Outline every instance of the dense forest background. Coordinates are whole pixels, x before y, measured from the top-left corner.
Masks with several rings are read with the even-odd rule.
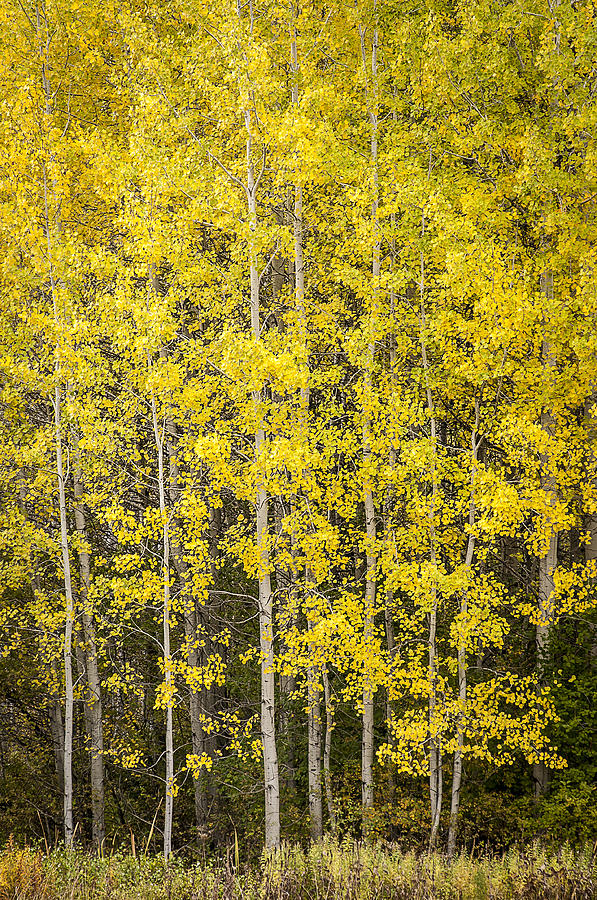
[[[0,641],[0,840],[15,839],[198,852],[238,844],[247,852],[324,834],[395,841],[406,847],[501,849],[532,836],[583,843],[597,836],[597,447],[596,378],[597,25],[593,3],[570,0],[356,0],[352,2],[7,0],[0,9]]]

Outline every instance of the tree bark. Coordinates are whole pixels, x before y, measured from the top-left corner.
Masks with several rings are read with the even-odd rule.
[[[589,563],[597,560],[597,513],[591,513],[585,517],[585,529],[588,533],[590,539],[584,545],[584,552],[585,562]],[[594,434],[597,412],[597,396],[593,385],[591,396],[590,394],[585,403],[585,416],[590,429],[589,434],[589,438],[591,441],[590,447],[594,447]],[[595,455],[591,448],[589,456],[590,461],[594,466],[595,460]]]
[[[441,742],[435,732],[436,726],[435,717],[437,704],[436,687],[436,641],[437,619],[437,603],[434,598],[432,611],[429,617],[429,674],[430,688],[429,711],[430,734],[429,745],[430,788],[431,824],[429,844],[430,851],[436,848],[441,818],[443,775]]]
[[[74,605],[69,554],[67,515],[62,445],[61,403],[60,388],[57,382],[54,399],[54,418],[56,457],[56,467],[58,482],[61,546],[66,606],[66,618],[64,631],[63,648],[65,683],[64,746],[64,801],[63,805],[65,846],[71,847],[74,836],[73,811],[73,780],[72,767],[74,712],[74,694],[72,664],[72,646],[74,615]]]
[[[152,389],[151,400],[152,417],[158,465],[158,479],[159,507],[162,520],[162,543],[163,547],[162,568],[163,600],[162,618],[164,677],[166,688],[166,724],[165,747],[165,803],[163,852],[164,858],[167,864],[172,852],[172,837],[174,790],[174,763],[172,699],[174,689],[170,640],[170,546],[168,514],[166,500],[166,490],[164,466],[164,436],[165,426],[161,429],[159,424],[156,400]]]
[[[323,835],[323,816],[321,750],[321,695],[316,666],[309,665],[307,675],[308,729],[308,791],[311,838],[318,841]],[[295,298],[299,319],[300,332],[299,337],[304,367],[308,376],[307,318],[305,304],[304,257],[303,252],[303,188],[299,175],[294,184],[294,217],[293,221]],[[292,106],[296,109],[299,103],[299,68],[296,25],[299,11],[297,6],[292,9],[293,16],[291,30],[291,65],[292,81],[291,98]],[[299,406],[299,425],[301,437],[306,446],[308,442],[309,419],[310,385],[307,377],[305,385],[300,389]],[[311,574],[308,566],[305,571],[306,599],[309,595]],[[302,475],[308,475],[306,469]]]
[[[554,588],[553,575],[558,563],[558,533],[551,529],[547,553],[539,559],[538,590],[538,604],[539,620],[536,626],[536,667],[540,684],[545,683],[549,661],[551,628],[553,616],[553,592]],[[539,799],[547,793],[550,781],[550,774],[543,760],[533,763],[533,775],[535,799]],[[553,273],[547,271],[541,275],[540,286],[546,301],[552,304],[554,295]],[[557,487],[553,476],[547,470],[542,477],[542,485],[549,495],[550,503],[557,503]],[[541,414],[541,425],[548,435],[553,434],[554,428],[553,416],[549,410],[543,410]],[[543,357],[546,370],[546,378],[549,378],[549,371],[554,365],[554,359],[548,343],[544,340],[543,349]],[[543,461],[544,466],[549,470],[549,454],[545,454]]]
[[[431,607],[428,620],[429,624],[428,657],[429,687],[428,719],[429,723],[429,774],[431,823],[429,845],[430,850],[435,849],[440,828],[443,787],[443,767],[441,737],[436,719],[437,707],[437,660],[436,645],[438,614],[437,591],[435,573],[437,562],[435,530],[435,518],[438,502],[437,467],[437,423],[430,379],[430,369],[425,336],[426,319],[425,308],[425,261],[423,248],[420,257],[420,341],[427,400],[427,412],[429,417],[432,448],[431,479],[431,502],[428,516],[430,545],[430,562],[434,572],[432,588]],[[425,216],[423,212],[421,230],[421,238],[425,233]]]
[[[384,607],[384,620],[388,661],[391,670],[396,650],[393,614],[394,606],[394,592],[386,588]],[[386,690],[386,731],[387,743],[391,748],[394,738],[391,724],[394,716],[394,711],[389,684]],[[396,378],[397,355],[395,334],[389,334],[388,347],[390,378],[394,382]],[[390,534],[391,508],[391,497],[388,489],[385,500],[383,530],[387,542]],[[390,259],[391,275],[395,274],[396,250],[395,241],[393,236],[395,227],[395,213],[391,212],[390,217],[392,236],[390,244]],[[387,781],[389,798],[393,800],[395,792],[395,780],[392,762],[388,760],[387,767]],[[391,470],[395,470],[397,459],[396,449],[392,445],[388,454],[388,462]],[[395,292],[393,282],[390,289],[390,312],[393,317],[396,311],[395,306]],[[397,122],[397,115],[395,109],[392,114],[393,121]]]
[[[373,177],[373,194],[371,206],[371,219],[373,231],[372,274],[372,308],[370,312],[369,328],[373,330],[379,310],[379,286],[381,266],[381,240],[378,217],[379,203],[378,138],[378,80],[377,65],[378,43],[377,6],[374,0],[374,11],[375,21],[371,51],[371,69],[372,97],[367,76],[368,67],[365,43],[365,29],[359,23],[362,63],[367,81],[366,95],[368,116],[370,124],[370,155]],[[367,812],[374,804],[373,773],[374,743],[374,689],[369,674],[365,672],[362,699],[363,712],[362,729],[361,766],[363,825],[364,835],[368,832]],[[373,630],[377,580],[377,553],[376,548],[377,534],[373,490],[370,479],[370,474],[366,471],[363,494],[367,542],[366,561],[367,568],[366,577],[364,619],[364,641],[369,641]],[[370,396],[373,389],[372,371],[375,357],[375,340],[371,335],[368,350],[368,362],[365,373],[366,390]],[[365,411],[363,430],[363,454],[365,465],[372,458],[370,438],[371,426],[369,414]]]
[[[296,688],[296,680],[294,674],[281,672],[279,680],[280,694],[279,717],[279,730],[284,742],[285,751],[284,764],[282,768],[282,777],[285,788],[293,795],[296,789],[294,733],[290,711],[290,702]],[[296,609],[298,602],[296,578],[293,570],[276,566],[276,585],[278,597],[284,597],[286,606],[286,621],[290,627],[296,624]],[[281,537],[282,531],[282,503],[280,499],[275,505],[276,530]],[[291,553],[295,550],[295,537],[294,532],[291,536]],[[288,652],[281,634],[283,653]]]
[[[90,577],[90,558],[87,546],[87,535],[85,511],[82,501],[83,488],[81,477],[81,463],[78,436],[75,431],[73,438],[73,478],[75,505],[75,522],[79,539],[79,548],[78,552],[80,577],[79,594],[83,635],[84,659],[87,688],[85,699],[85,720],[90,756],[91,801],[92,809],[92,842],[97,852],[101,853],[105,839],[105,801],[101,681],[98,668],[97,647],[94,618],[89,599]]]
[[[60,541],[65,593],[65,621],[63,646],[65,685],[64,732],[64,769],[63,782],[64,790],[63,809],[65,845],[69,848],[72,844],[74,835],[73,814],[73,777],[72,772],[74,703],[72,663],[72,645],[74,614],[74,606],[68,540],[67,510],[62,441],[62,369],[59,346],[55,350],[55,382],[53,399],[55,453],[60,527]],[[47,162],[42,163],[43,181],[44,215],[49,285],[55,326],[57,330],[61,319],[58,304],[50,220],[50,207]],[[46,115],[49,119],[52,114],[52,96],[47,73],[45,58],[49,44],[42,46],[42,32],[40,8],[36,4],[36,29],[39,42],[39,52],[42,63],[42,81]]]
[[[392,612],[394,598],[393,591],[387,590],[385,594],[384,613],[384,619],[386,642],[388,657],[388,664],[391,668],[395,653],[395,643],[394,626]],[[388,745],[391,746],[393,741],[393,733],[391,725],[394,715],[394,709],[390,694],[389,683],[385,695],[385,704],[386,738]],[[395,791],[395,780],[392,762],[388,761],[386,764],[387,768],[387,786],[389,798],[393,798]]]
[[[455,855],[463,770],[464,723],[466,714],[467,690],[466,640],[459,638],[457,650],[457,662],[459,710],[456,722],[456,748],[454,752],[450,818],[447,845],[447,855],[451,859]],[[471,477],[469,511],[469,531],[465,559],[466,572],[468,577],[473,561],[475,549],[475,538],[472,530],[475,524],[475,483],[479,444],[478,438],[479,422],[479,400],[475,399],[475,422],[471,437]],[[466,624],[468,613],[468,591],[466,587],[461,597],[460,612],[462,623]]]
[[[335,726],[333,702],[331,695],[329,678],[325,662],[322,666],[322,676],[324,692],[324,698],[326,714],[326,724],[324,746],[323,769],[327,810],[331,833],[335,836],[337,829],[337,820],[331,780],[331,758],[332,738],[333,730]]]
[[[321,696],[317,666],[312,661],[308,668],[307,679],[308,725],[308,794],[311,838],[315,841],[320,840],[323,835],[323,819],[321,753]],[[310,569],[307,565],[305,572],[305,590],[307,599],[312,589]],[[311,610],[307,609],[307,625],[308,631],[312,631],[313,625],[309,618]],[[310,651],[311,658],[316,654],[317,650],[313,647]]]
[[[310,666],[308,676],[308,775],[310,824],[311,838],[317,842],[323,835],[323,816],[321,770],[321,705],[320,690],[316,671],[314,666]]]
[[[366,673],[363,691],[362,750],[362,805],[364,810],[371,808],[374,802],[373,785],[374,727],[374,705],[373,688],[369,677]],[[373,626],[373,620],[376,590],[376,576],[377,556],[373,549],[376,537],[375,511],[372,490],[366,489],[364,498],[365,504],[366,530],[368,546],[367,555],[367,567],[365,601],[365,629],[364,638],[366,643],[370,638]],[[364,820],[364,830],[367,831],[367,822]]]
[[[280,845],[279,777],[275,724],[275,702],[273,604],[270,572],[268,515],[269,511],[269,500],[262,474],[257,474],[258,484],[255,497],[256,515],[255,521],[259,571],[259,590],[258,603],[260,634],[261,666],[261,728],[263,748],[265,799],[265,848],[274,848]],[[250,250],[250,284],[251,326],[255,340],[260,341],[260,290],[257,257],[252,236]],[[251,155],[252,145],[250,113],[246,111],[245,118],[247,137],[247,198],[250,228],[253,237],[257,226],[256,186]],[[260,466],[265,449],[265,432],[261,422],[261,391],[257,390],[252,393],[257,423],[254,440],[256,468]]]

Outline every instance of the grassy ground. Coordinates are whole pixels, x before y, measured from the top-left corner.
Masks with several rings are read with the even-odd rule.
[[[589,900],[597,895],[597,865],[592,851],[574,852],[564,847],[557,853],[547,853],[534,846],[523,852],[511,852],[502,857],[473,859],[463,854],[450,863],[438,855],[403,854],[397,850],[354,846],[341,848],[326,842],[306,850],[289,846],[262,861],[261,867],[237,868],[228,860],[192,866],[177,860],[166,869],[160,858],[117,854],[102,859],[77,851],[54,851],[47,856],[36,850],[10,847],[0,854],[0,900],[437,900],[574,900]]]

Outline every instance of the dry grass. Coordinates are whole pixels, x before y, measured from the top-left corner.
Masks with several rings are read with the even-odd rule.
[[[18,849],[10,845],[0,856],[0,900],[51,900],[53,896],[46,870],[45,861],[41,854],[29,848]]]
[[[557,853],[548,853],[537,847],[503,856],[473,859],[463,854],[450,863],[440,855],[416,855],[395,849],[353,845],[340,847],[327,841],[306,850],[291,845],[263,858],[261,866],[236,870],[227,859],[200,865],[186,865],[178,859],[166,869],[160,858],[118,854],[101,859],[79,851],[54,851],[47,856],[36,850],[9,847],[0,854],[0,900],[590,900],[597,895],[597,867],[592,852],[574,852],[565,847]]]

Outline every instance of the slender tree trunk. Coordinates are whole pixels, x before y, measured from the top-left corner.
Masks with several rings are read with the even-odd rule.
[[[280,692],[279,721],[280,733],[284,740],[285,752],[284,765],[282,769],[282,776],[285,788],[292,794],[296,793],[294,732],[290,705],[296,686],[296,680],[292,673],[281,672],[279,680]],[[297,616],[296,608],[298,604],[296,577],[292,569],[276,567],[276,583],[278,596],[285,596],[285,620],[287,627],[291,628],[296,624]],[[282,532],[282,504],[280,500],[275,504],[276,526],[279,536]],[[281,629],[282,653],[287,653],[288,649],[284,641],[284,629]],[[291,533],[291,553],[295,553],[295,534]]]
[[[292,794],[296,792],[295,770],[294,733],[290,705],[292,696],[296,687],[294,674],[281,672],[279,679],[280,694],[279,715],[279,730],[284,742],[285,753],[281,776],[285,789]],[[286,627],[291,628],[296,623],[297,587],[295,574],[293,569],[276,566],[276,585],[278,597],[284,597]],[[275,504],[276,531],[281,540],[283,530],[282,526],[283,506],[282,501],[278,500]],[[289,652],[284,640],[284,627],[280,634],[283,654]],[[291,554],[295,552],[295,534],[291,533]]]
[[[589,538],[588,542],[584,544],[584,552],[585,562],[589,563],[597,560],[597,513],[591,513],[585,517],[585,530],[588,532]],[[593,390],[585,404],[585,418],[591,429],[590,434],[593,439],[589,447],[594,447],[594,432],[597,415],[597,395],[593,386]],[[591,463],[595,463],[595,455],[591,449],[590,456]]]
[[[454,752],[450,818],[447,845],[448,858],[452,858],[455,855],[463,771],[464,726],[466,713],[467,689],[466,639],[459,637],[457,651],[458,692],[459,708],[456,724],[456,747]],[[471,490],[469,508],[469,531],[465,559],[467,577],[471,570],[475,548],[475,538],[472,530],[475,524],[475,482],[477,465],[479,417],[479,400],[475,399],[475,423],[471,437]],[[466,625],[468,614],[468,589],[465,588],[461,596],[460,615],[462,627]]]
[[[308,675],[308,772],[310,827],[312,840],[320,840],[323,834],[323,816],[321,770],[321,701],[319,683],[315,667],[310,665]]]
[[[584,544],[584,556],[586,564],[594,564],[597,560],[597,514],[593,512],[585,516],[585,528],[588,533],[589,538],[588,542]],[[585,404],[585,412],[587,423],[591,429],[589,434],[593,439],[590,445],[591,448],[595,446],[593,434],[595,427],[597,410],[596,406],[597,402],[597,396],[594,385],[592,392]],[[597,635],[594,631],[591,647],[591,660],[597,659]],[[595,453],[590,449],[590,463],[592,468],[595,463]],[[594,590],[597,583],[597,577],[591,576],[591,583]]]
[[[322,666],[322,677],[324,693],[324,698],[326,714],[326,724],[324,746],[323,769],[327,811],[330,828],[332,835],[335,835],[337,830],[337,820],[331,780],[331,760],[332,736],[335,725],[333,701],[331,695],[329,678],[325,662]]]
[[[373,688],[369,677],[365,676],[363,692],[362,751],[362,803],[364,810],[371,808],[374,802],[373,789],[374,726],[374,705]],[[376,539],[375,511],[372,492],[368,488],[365,492],[365,504],[366,530],[368,546],[367,555],[367,567],[365,601],[365,642],[370,639],[373,626],[373,613],[375,604],[377,555],[372,548]],[[364,825],[367,831],[367,824],[365,820]]]
[[[391,672],[395,654],[395,637],[393,616],[394,594],[393,590],[385,589],[384,618],[388,663]],[[387,740],[389,747],[393,742],[392,722],[394,715],[394,710],[391,698],[391,691],[390,687],[391,679],[391,674],[385,696],[386,705],[385,710]],[[389,797],[393,798],[395,791],[395,783],[393,765],[389,760],[387,766],[387,781]],[[384,521],[384,532],[387,540],[390,511],[389,496],[385,500]],[[396,452],[392,449],[389,454],[389,464],[392,469],[396,464]]]
[[[55,382],[53,399],[55,452],[60,526],[60,538],[65,594],[65,622],[63,646],[65,684],[64,731],[64,772],[63,779],[64,793],[63,808],[65,845],[71,847],[74,835],[73,814],[73,782],[72,769],[74,704],[72,662],[72,643],[74,616],[74,605],[69,552],[66,495],[62,440],[62,370],[59,346],[55,351]],[[58,305],[57,286],[54,269],[50,216],[50,205],[47,163],[44,159],[43,165],[44,225],[46,240],[48,274],[55,326],[58,332],[61,319]],[[42,64],[42,79],[46,117],[50,119],[52,112],[52,96],[46,68],[46,55],[49,48],[50,32],[46,21],[46,44],[42,44],[42,29],[40,7],[36,4],[36,27]]]
[[[436,718],[437,703],[436,682],[436,641],[437,619],[437,603],[434,598],[432,611],[429,617],[429,673],[430,687],[429,710],[430,733],[429,748],[430,786],[431,824],[429,845],[430,849],[434,849],[437,843],[441,816],[443,775],[441,742],[435,732],[437,727]]]
[[[281,672],[279,678],[280,701],[278,711],[279,732],[283,745],[283,762],[281,768],[281,783],[292,794],[296,792],[295,777],[295,763],[294,730],[291,725],[290,704],[295,688],[295,676]],[[285,621],[290,625],[292,618],[296,618],[293,609],[298,600],[295,570],[292,566],[288,567],[276,564],[275,569],[275,585],[279,608],[284,607]],[[272,299],[275,303],[280,296],[289,272],[289,264],[287,259],[276,252],[271,265],[271,281]],[[275,530],[279,540],[283,540],[283,519],[286,513],[286,507],[283,497],[271,498],[275,523]],[[290,197],[276,217],[279,225],[284,225],[288,216]],[[283,656],[287,651],[284,635],[284,628],[280,628],[281,651]],[[295,533],[291,533],[291,554],[296,550]]]
[[[72,768],[74,703],[72,661],[72,646],[74,615],[74,604],[69,552],[67,513],[62,441],[62,423],[61,366],[57,348],[55,371],[55,386],[53,399],[55,444],[60,526],[60,540],[65,591],[66,613],[63,646],[65,685],[64,740],[64,773],[63,777],[64,793],[63,811],[65,845],[71,847],[74,835],[73,814],[73,783]],[[50,280],[55,319],[57,324],[59,318],[53,269],[48,206],[46,171],[44,166],[45,219]]]
[[[368,69],[364,27],[359,24],[363,70],[367,79],[367,106],[370,124],[370,155],[373,177],[373,195],[371,209],[371,219],[373,231],[372,279],[372,308],[370,314],[370,330],[374,331],[379,310],[379,286],[381,266],[381,240],[378,217],[379,203],[378,138],[378,80],[377,65],[378,43],[377,6],[374,0],[375,23],[371,51],[371,90],[367,75]],[[367,566],[365,596],[364,625],[364,641],[369,641],[373,630],[377,580],[377,556],[376,543],[377,539],[376,516],[372,484],[366,475],[363,494],[367,542],[366,561]],[[361,768],[363,819],[363,830],[366,835],[368,828],[366,811],[372,807],[374,802],[373,779],[374,735],[374,688],[369,675],[365,674],[362,698],[363,710]],[[371,335],[368,351],[368,363],[365,375],[367,393],[371,396],[373,389],[372,371],[375,355],[375,338]],[[363,455],[366,463],[371,459],[371,425],[369,414],[365,413],[363,429]]]
[[[388,650],[388,663],[391,668],[393,662],[395,651],[395,643],[394,626],[392,612],[394,600],[393,591],[387,590],[385,595],[384,612],[384,618],[387,652]],[[394,716],[394,709],[391,697],[389,684],[385,696],[386,739],[389,746],[391,746],[393,741],[392,721]],[[389,797],[393,798],[395,791],[395,782],[393,765],[391,761],[387,761],[387,784]]]
[[[311,838],[315,841],[320,840],[323,835],[322,771],[321,746],[321,696],[319,679],[316,665],[312,663],[308,666],[307,679],[308,729],[308,792]],[[306,599],[310,595],[312,587],[310,570],[307,565],[305,572],[305,587]],[[310,632],[313,627],[312,622],[307,618],[307,627]],[[311,648],[310,653],[311,657],[316,656],[316,648]]]
[[[74,835],[73,812],[73,782],[72,767],[74,712],[74,694],[72,664],[72,646],[74,615],[74,605],[69,554],[67,517],[62,442],[61,403],[60,388],[57,382],[54,399],[54,418],[56,457],[56,467],[58,482],[61,546],[66,605],[66,616],[63,645],[65,684],[64,747],[64,801],[63,805],[65,845],[69,848],[72,844]]]
[[[222,646],[212,643],[212,621],[211,606],[209,601],[204,607],[196,607],[196,627],[197,635],[202,634],[204,645],[199,655],[199,661],[207,661],[214,652],[222,656]],[[211,582],[215,588],[217,575],[218,544],[220,525],[220,508],[211,506],[208,511],[209,524],[208,530]],[[205,806],[206,810],[206,822],[217,804],[218,794],[214,778],[210,772],[206,771],[204,777]],[[218,688],[216,684],[202,690],[201,699],[202,715],[210,717],[215,714]],[[203,739],[205,744],[205,751],[213,760],[217,750],[217,735],[215,730],[204,731]]]
[[[279,775],[275,725],[275,701],[273,603],[270,573],[268,512],[269,514],[269,498],[263,482],[265,476],[259,474],[255,500],[256,510],[256,535],[259,564],[259,596],[258,601],[261,659],[261,727],[263,750],[265,794],[265,844],[267,848],[274,848],[280,845]],[[260,290],[257,256],[252,237],[250,249],[250,273],[251,325],[255,340],[260,341]],[[250,112],[246,111],[245,118],[247,137],[247,197],[250,228],[253,236],[257,226],[256,185],[251,155],[252,146]],[[257,467],[261,466],[265,447],[265,431],[261,424],[261,392],[257,389],[252,396],[258,424],[255,433],[255,459]]]
[[[275,727],[275,701],[273,619],[273,608],[267,544],[268,528],[267,522],[268,504],[266,491],[260,487],[257,492],[257,505],[256,528],[260,551],[259,606],[261,664],[261,726],[263,747],[265,794],[265,846],[271,848],[279,846],[280,840],[279,795],[279,777]],[[260,456],[263,441],[258,439],[255,445]]]
[[[90,757],[91,799],[92,811],[92,839],[95,849],[101,853],[105,838],[105,800],[103,742],[103,727],[101,681],[98,668],[97,647],[94,618],[89,599],[90,577],[90,558],[87,546],[87,536],[85,512],[82,500],[81,463],[78,436],[75,431],[73,438],[73,480],[75,504],[75,522],[79,539],[79,564],[80,582],[79,591],[83,636],[84,658],[87,687],[85,701],[85,719]]]
[[[393,615],[394,605],[394,594],[393,590],[385,589],[384,618],[388,663],[391,671],[396,651]],[[394,711],[389,684],[386,693],[386,718],[387,740],[388,745],[392,746],[394,738],[392,723]],[[396,339],[394,334],[389,334],[388,346],[390,377],[394,383],[396,379],[397,356],[396,351]],[[384,521],[384,536],[387,543],[391,532],[391,497],[389,489],[385,497]],[[390,258],[391,276],[395,275],[396,249],[394,237],[395,223],[395,215],[392,211],[390,218],[392,237],[390,244]],[[390,799],[394,799],[395,789],[394,765],[388,760],[387,767],[387,773],[388,791]],[[397,461],[397,453],[394,447],[391,447],[388,454],[388,461],[391,471],[395,469]],[[390,315],[395,316],[395,291],[393,281],[390,290]],[[397,115],[395,109],[392,114],[392,118],[397,122]]]
[[[425,266],[424,253],[422,248],[420,259],[420,340],[427,399],[427,409],[430,425],[432,448],[431,481],[431,503],[429,513],[430,561],[434,573],[432,586],[431,609],[429,616],[428,666],[429,672],[429,697],[428,710],[429,732],[429,770],[431,826],[429,845],[430,849],[434,849],[437,843],[441,817],[443,786],[443,765],[441,739],[441,730],[438,730],[437,713],[438,700],[437,695],[437,658],[436,645],[438,614],[437,591],[435,573],[437,563],[435,529],[435,519],[438,503],[437,464],[437,423],[431,383],[425,333],[426,322],[425,305]],[[425,232],[425,216],[423,212],[421,232],[422,239]]]
[[[311,665],[307,672],[308,726],[308,790],[311,838],[316,841],[323,836],[322,774],[321,769],[321,693],[316,667]],[[308,375],[307,318],[305,304],[305,290],[303,244],[303,189],[300,176],[297,176],[294,187],[294,215],[293,224],[295,291],[296,306],[299,316],[299,337],[304,367]],[[291,43],[291,56],[290,60],[292,77],[291,100],[293,108],[297,109],[299,104],[299,68],[296,25],[299,13],[298,5],[292,8]],[[299,406],[299,425],[302,441],[308,443],[310,387],[308,379],[300,391]],[[305,577],[306,599],[310,591],[310,572],[307,566]]]
[[[549,545],[547,554],[539,560],[539,606],[541,619],[536,626],[536,641],[537,667],[540,683],[545,683],[550,651],[551,621],[553,614],[553,593],[554,587],[553,576],[558,560],[558,533],[552,533],[549,540]],[[548,792],[550,780],[550,774],[544,762],[540,761],[533,764],[533,775],[535,794],[537,800]]]
[[[467,697],[467,680],[466,653],[464,645],[459,645],[457,652],[458,678],[458,693],[460,708],[457,718],[456,727],[456,748],[454,752],[450,816],[447,847],[447,854],[450,859],[455,854],[461,790],[463,765],[462,757],[464,740],[463,729],[463,720]],[[465,590],[461,602],[460,611],[463,618],[467,616],[468,610],[467,595]],[[472,542],[469,536],[469,547]]]
[[[172,835],[174,792],[174,758],[173,735],[173,716],[172,712],[174,687],[170,639],[170,546],[168,514],[166,500],[166,490],[164,466],[164,450],[165,426],[160,429],[156,400],[152,391],[151,404],[153,425],[158,464],[158,479],[159,505],[162,522],[162,537],[163,549],[162,568],[163,590],[163,611],[162,616],[164,677],[166,689],[165,781],[166,783],[165,792],[164,835],[163,849],[164,859],[168,862],[172,852]]]
[[[536,626],[536,666],[540,683],[545,684],[549,660],[551,627],[553,616],[553,593],[554,589],[553,574],[558,564],[558,533],[552,530],[550,533],[547,553],[539,561],[538,590],[539,620]],[[538,799],[546,794],[549,788],[550,774],[543,761],[533,763],[533,774],[535,798]],[[540,282],[541,289],[548,304],[553,303],[554,291],[553,273],[547,272],[541,275]],[[547,472],[542,479],[543,486],[550,496],[550,503],[557,502],[557,489],[554,477]],[[551,436],[554,431],[554,422],[550,410],[543,410],[541,416],[541,426]],[[548,343],[544,342],[543,355],[547,378],[554,363],[553,356]],[[549,458],[547,454],[543,461],[548,470]]]

